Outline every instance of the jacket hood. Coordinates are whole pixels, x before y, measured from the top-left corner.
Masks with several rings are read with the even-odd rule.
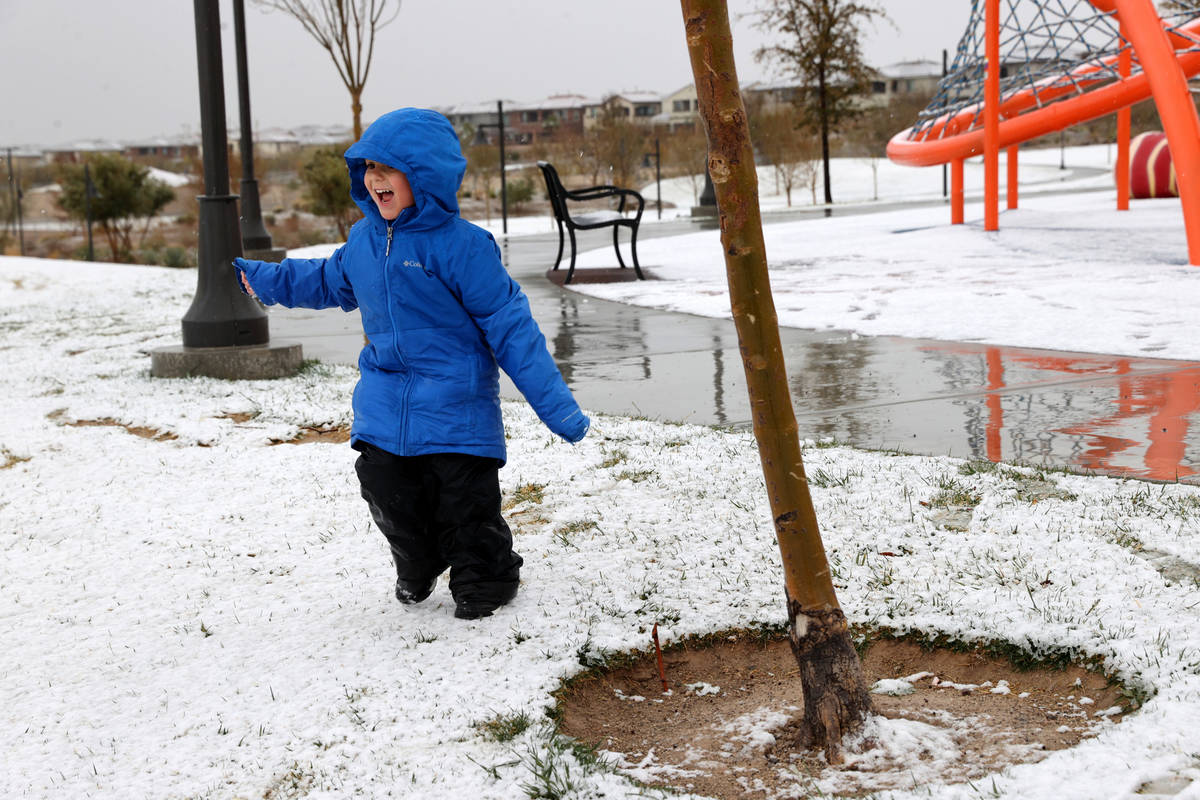
[[[344,155],[350,173],[351,197],[368,219],[387,225],[369,194],[364,183],[365,161],[370,160],[398,169],[404,173],[413,191],[414,205],[402,211],[394,224],[410,230],[435,228],[458,215],[457,193],[462,181],[466,166],[457,134],[448,119],[438,112],[426,109],[403,108],[384,115],[369,126],[359,141],[349,147]]]

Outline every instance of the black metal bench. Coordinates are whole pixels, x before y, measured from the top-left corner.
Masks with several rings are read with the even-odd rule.
[[[539,160],[538,165],[543,174],[558,230],[560,239],[558,252],[553,269],[557,270],[562,258],[564,247],[564,227],[569,236],[571,244],[571,256],[569,268],[564,283],[570,283],[575,268],[576,252],[575,230],[598,229],[611,226],[613,230],[613,244],[620,268],[627,268],[619,250],[618,231],[622,226],[631,230],[631,248],[633,267],[638,279],[644,279],[637,257],[636,246],[637,232],[645,202],[639,192],[610,185],[595,186],[577,190],[568,190],[563,186],[553,165]],[[570,213],[569,201],[583,202],[611,197],[618,197],[617,209],[586,210],[582,213]],[[626,198],[636,199],[636,212],[633,217],[626,216]]]

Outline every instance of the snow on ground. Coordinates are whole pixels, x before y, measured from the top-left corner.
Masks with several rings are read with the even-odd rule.
[[[968,225],[950,226],[946,207],[934,207],[769,224],[763,227],[772,287],[780,325],[816,329],[843,329],[866,335],[890,335],[1162,358],[1200,359],[1200,342],[1193,323],[1200,300],[1200,269],[1188,265],[1181,209],[1178,200],[1135,201],[1130,211],[1116,212],[1111,192],[1026,196],[1020,209],[1002,213],[998,232],[983,232],[979,206],[967,206]],[[585,295],[712,317],[730,317],[725,268],[717,230],[708,230],[684,236],[640,241],[639,260],[657,280],[606,284],[573,283],[570,288]],[[614,258],[611,246],[580,255],[576,268],[612,266]]]
[[[838,207],[866,208],[888,202],[937,200],[942,197],[942,171],[940,167],[915,168],[896,165],[883,158],[836,158],[831,160],[831,178],[834,198]],[[1111,172],[1115,151],[1112,146],[1093,145],[1060,150],[1055,148],[1022,151],[1019,157],[1019,176],[1022,196],[1050,191],[1100,189],[1112,186]],[[645,201],[642,224],[653,224],[659,221],[655,203],[660,194],[663,202],[662,222],[689,217],[703,187],[703,175],[694,179],[686,177],[665,178],[660,185],[651,183],[638,188]],[[786,194],[776,180],[773,167],[758,167],[761,209],[768,220],[774,213],[823,206],[823,192],[819,182],[815,196],[809,188],[794,188],[790,207]],[[556,232],[555,224],[548,213],[544,215],[513,216],[508,219],[508,236]],[[981,197],[983,184],[983,158],[973,158],[964,163],[964,191],[967,198]],[[490,218],[471,218],[472,222],[485,228],[499,238],[505,234],[498,212]],[[535,182],[535,199],[528,206],[547,206],[541,174],[531,169],[527,176]],[[1006,154],[1001,153],[1001,175],[1005,174]],[[600,183],[612,183],[610,178],[601,176]]]
[[[727,628],[783,623],[779,566],[751,435],[604,416],[576,448],[557,442],[523,404],[505,404],[511,460],[501,475],[517,545],[526,561],[521,595],[492,619],[458,622],[443,579],[430,601],[410,609],[394,603],[390,558],[358,494],[349,446],[323,444],[271,446],[306,427],[347,424],[353,368],[315,364],[293,379],[251,382],[149,379],[149,350],[178,343],[179,321],[194,292],[194,271],[0,257],[0,384],[7,412],[0,421],[0,614],[6,635],[0,658],[0,796],[125,798],[430,797],[521,798],[573,786],[572,798],[659,796],[572,752],[543,720],[558,682],[617,651],[648,648],[654,622],[665,640]],[[1140,711],[1113,725],[1099,708],[1100,736],[974,786],[942,786],[923,772],[921,788],[882,793],[880,797],[1134,798],[1141,786],[1168,787],[1184,800],[1200,798],[1200,636],[1199,489],[809,444],[805,458],[840,598],[852,622],[969,640],[1005,640],[1033,653],[1095,658],[1148,699]],[[848,248],[876,254],[837,262],[818,283],[863,270],[847,283],[903,294],[870,259],[893,253],[927,293],[922,316],[958,309],[960,338],[982,338],[1006,320],[1006,337],[1042,323],[1037,317],[1101,301],[1092,286],[1125,277],[1094,323],[1078,326],[1072,348],[1110,351],[1125,305],[1157,318],[1146,339],[1170,347],[1189,338],[1190,323],[1169,304],[1195,307],[1190,269],[1169,262],[1169,230],[1132,215],[1084,232],[1085,240],[1122,223],[1106,247],[1141,259],[1121,274],[1119,255],[1035,226],[988,235],[970,228],[951,231],[918,211],[877,226],[884,215],[820,221],[786,258],[824,263]],[[937,732],[880,723],[875,732],[885,750],[939,750]],[[1040,284],[1048,303],[1009,314],[988,312],[987,297]],[[929,256],[948,252],[990,265],[991,289],[969,288],[980,275]],[[891,229],[935,226],[928,247],[909,244]],[[943,526],[947,504],[967,503],[967,531]],[[1055,199],[1082,226],[1093,213],[1085,198]],[[494,732],[527,719],[533,724],[505,742]],[[780,292],[777,303],[807,303],[799,292]],[[836,327],[853,327],[853,312],[828,318]],[[847,773],[826,773],[820,785],[835,786]],[[701,257],[699,244],[674,244]]]
[[[831,162],[832,193],[837,206],[869,206],[880,202],[934,200],[942,198],[942,171],[940,167],[916,168],[896,165],[884,158],[833,158]],[[1061,150],[1056,148],[1021,151],[1018,160],[1021,195],[1064,189],[1077,190],[1105,188],[1112,185],[1111,171],[1116,149],[1106,145],[1092,145]],[[666,179],[661,184],[662,200],[676,207],[664,210],[664,217],[688,216],[703,188],[703,175],[696,180],[686,177]],[[767,215],[788,209],[787,197],[770,166],[759,166],[760,208]],[[981,156],[964,162],[964,191],[967,197],[982,196],[983,166]],[[823,204],[823,191],[818,174],[816,193],[807,187],[793,188],[791,209]],[[648,221],[655,221],[654,205],[659,189],[653,182],[639,189],[646,201]],[[1006,153],[1000,157],[1001,175],[1006,175]]]
[[[178,188],[190,184],[193,180],[192,176],[173,172],[154,167],[148,167],[149,173],[152,178],[168,185],[173,188]]]

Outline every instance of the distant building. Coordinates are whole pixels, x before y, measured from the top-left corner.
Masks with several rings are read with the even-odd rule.
[[[599,103],[588,107],[584,120],[584,130],[589,130],[597,125],[607,115],[611,115],[644,125],[653,125],[656,118],[662,113],[663,99],[659,94],[642,91],[628,91],[609,95]]]
[[[506,133],[510,133],[510,140],[517,144],[529,144],[583,135],[585,109],[594,102],[585,96],[572,94],[552,96],[534,103],[516,103],[510,108],[506,106]]]
[[[43,150],[30,146],[13,146],[0,148],[0,156],[7,171],[8,159],[10,156],[14,170],[42,165],[47,162],[47,155]]]
[[[348,147],[354,140],[353,131],[350,126],[340,125],[308,125],[290,128],[279,137],[279,144],[283,144],[289,140],[294,140],[297,147],[303,148],[324,147]],[[258,139],[255,143],[258,148]]]
[[[275,157],[288,152],[293,152],[299,149],[301,145],[300,140],[294,132],[279,128],[270,128],[252,134],[253,147],[255,159]],[[241,155],[241,136],[240,131],[230,131],[227,137],[231,153]]]
[[[942,67],[940,63],[926,60],[918,60],[894,63],[879,69],[871,84],[871,105],[884,105],[899,97],[910,95],[933,95],[942,76]]]
[[[769,111],[782,106],[795,105],[802,97],[805,90],[802,85],[790,79],[777,79],[779,80],[755,82],[741,89],[747,105],[758,105],[763,109]]]
[[[470,144],[494,144],[498,141],[499,119],[496,100],[472,103],[463,103],[439,109],[460,133],[469,129],[474,132]],[[505,116],[508,117],[508,108],[517,102],[510,100],[503,100],[505,108]]]
[[[503,100],[506,144],[518,147],[547,143],[588,132],[609,116],[666,132],[699,127],[698,94],[692,83],[666,94],[638,90],[615,92],[598,99],[576,94],[556,94],[534,102]],[[83,141],[39,151],[29,147],[14,153],[14,162],[77,163],[94,153],[122,153],[134,160],[199,158],[202,150],[198,136],[185,135],[173,137],[154,137],[125,144],[103,141]],[[908,95],[932,95],[942,77],[940,63],[916,59],[888,65],[875,71],[865,105],[882,105]],[[316,147],[345,147],[354,139],[348,126],[324,126],[264,129],[254,136],[256,157],[267,158]],[[472,143],[498,143],[499,119],[496,101],[457,104],[440,109],[460,132],[472,130]],[[747,107],[769,108],[798,103],[807,88],[793,79],[754,82],[741,88]],[[231,153],[238,153],[241,132],[234,130],[227,133]],[[1003,73],[1017,68],[1006,63]]]
[[[673,132],[681,128],[695,128],[698,122],[698,94],[694,84],[690,84],[662,97],[661,125],[665,125],[669,132]]]
[[[96,140],[92,141],[80,141],[45,149],[45,160],[50,163],[82,163],[88,156],[100,154],[120,155],[124,153],[125,149],[124,145],[111,141]]]
[[[200,143],[198,137],[187,135],[174,137],[157,137],[141,140],[135,140],[124,145],[124,155],[132,160],[137,161],[164,159],[189,159],[200,158]]]

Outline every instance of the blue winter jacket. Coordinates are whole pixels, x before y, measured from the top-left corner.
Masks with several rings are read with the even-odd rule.
[[[499,403],[499,363],[551,431],[572,443],[584,438],[589,424],[562,378],[519,286],[507,275],[492,235],[458,216],[457,194],[466,166],[455,131],[446,118],[434,111],[406,108],[381,116],[345,154],[351,181],[351,196],[366,216],[352,227],[346,243],[327,259],[286,259],[280,264],[239,259],[234,262],[263,303],[293,307],[359,309],[367,341],[359,357],[360,379],[354,391],[352,441],[362,440],[400,456],[454,451],[506,460],[505,443]],[[399,169],[407,176],[416,203],[388,224],[368,195],[363,178],[367,159]]]

